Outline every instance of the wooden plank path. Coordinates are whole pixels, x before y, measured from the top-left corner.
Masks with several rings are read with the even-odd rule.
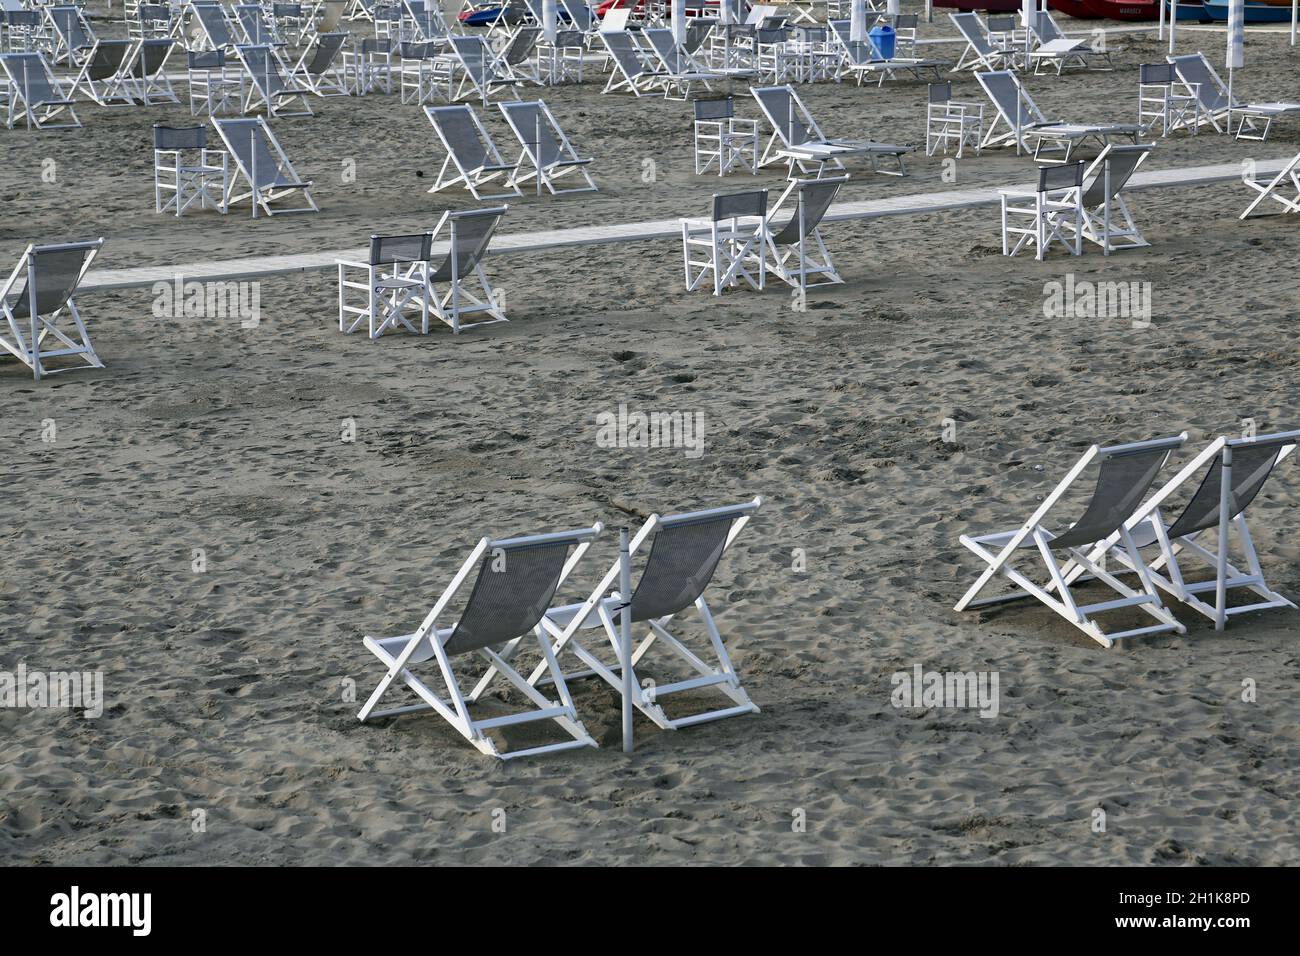
[[[338,259],[366,261],[368,248],[358,247],[295,255],[236,259],[89,272],[77,295],[149,287],[157,283],[243,281],[296,273],[333,269]],[[490,245],[489,255],[531,253],[568,247],[679,239],[681,223],[676,219],[581,227],[569,229],[498,235]],[[909,195],[832,205],[826,216],[826,221],[844,221],[937,213],[998,204],[1000,186]],[[1208,185],[1239,180],[1243,171],[1240,163],[1175,168],[1138,173],[1130,182],[1125,191]],[[1257,163],[1256,178],[1269,180],[1286,165],[1284,159]],[[447,250],[444,242],[434,253],[441,254]],[[1034,188],[1026,182],[1013,188]]]

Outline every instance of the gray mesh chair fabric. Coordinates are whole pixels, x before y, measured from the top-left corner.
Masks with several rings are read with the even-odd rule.
[[[1171,64],[1175,69],[1178,76],[1187,84],[1194,84],[1195,95],[1202,108],[1211,111],[1215,111],[1228,108],[1231,103],[1226,93],[1222,91],[1201,54],[1171,57]]]
[[[1018,129],[1041,121],[1041,117],[1035,114],[1021,98],[1019,94],[1019,88],[1012,73],[1001,71],[978,74],[980,80],[1003,114],[1009,118],[1014,117],[1015,121],[1014,126]]]
[[[1290,440],[1280,440],[1268,443],[1235,445],[1232,449],[1231,480],[1228,519],[1234,518],[1245,510],[1258,494],[1277,462],[1280,451]],[[1222,455],[1215,458],[1197,490],[1179,517],[1168,530],[1168,536],[1172,540],[1217,526],[1220,520],[1220,500],[1222,485]]]
[[[47,8],[48,15],[69,50],[92,46],[95,41],[94,35],[87,31],[79,6],[56,6]]]
[[[792,147],[814,140],[811,129],[802,122],[790,93],[783,87],[753,89],[754,94],[764,106],[769,118],[779,129],[785,142]]]
[[[175,41],[169,38],[150,38],[141,41],[140,52],[138,57],[132,68],[133,75],[138,78],[151,77],[158,73],[163,67]]]
[[[583,0],[562,0],[562,8],[575,28],[584,32],[589,32],[593,29],[594,17],[591,10]]]
[[[240,45],[238,49],[251,77],[269,96],[281,93],[289,89],[283,79],[273,47],[262,44]]]
[[[470,36],[449,37],[449,41],[462,63],[465,69],[478,87],[485,87],[489,79],[489,68],[491,56],[484,39],[478,35]]]
[[[154,124],[153,129],[155,150],[173,150],[206,149],[208,144],[206,127],[201,125],[180,128],[170,127],[160,124]]]
[[[369,261],[371,265],[383,265],[399,263],[409,263],[426,261],[430,258],[431,233],[411,234],[413,235],[387,236],[372,235],[371,240]]]
[[[233,40],[222,6],[217,3],[200,3],[191,5],[193,10],[213,46],[220,49],[232,46]]]
[[[305,68],[308,73],[314,76],[318,76],[329,68],[336,58],[348,36],[346,33],[328,33],[317,35],[317,43],[315,52],[311,60]]]
[[[187,67],[191,70],[209,70],[225,68],[226,56],[223,50],[218,49],[213,51],[187,51]]]
[[[86,74],[89,79],[96,81],[108,79],[116,75],[122,68],[124,63],[134,46],[134,40],[102,40],[95,44],[90,60],[86,67]]]
[[[715,222],[733,218],[750,217],[762,218],[766,216],[768,196],[767,190],[752,190],[743,192],[727,194],[715,194],[713,198],[713,218]]]
[[[546,167],[569,159],[551,128],[549,121],[538,103],[534,102],[520,102],[501,105],[510,113],[512,123],[527,140],[529,146],[533,148],[539,166]]]
[[[251,179],[254,174],[254,159],[256,168],[256,182],[252,184],[258,191],[278,187],[298,187],[306,185],[294,179],[284,176],[280,168],[279,158],[268,142],[260,118],[214,119],[223,132],[224,138],[235,155],[239,164]]]
[[[1071,528],[1048,543],[1051,549],[1075,548],[1096,543],[1108,537],[1135,511],[1170,454],[1169,447],[1162,446],[1133,452],[1112,454],[1102,461],[1093,495],[1085,512]]]
[[[1169,84],[1174,82],[1176,78],[1173,65],[1168,63],[1159,63],[1155,64],[1140,64],[1140,84]]]
[[[1082,194],[1084,207],[1091,208],[1115,197],[1124,188],[1138,166],[1150,151],[1150,147],[1143,145],[1133,146],[1111,146],[1106,154],[1105,164],[1097,172]],[[1107,170],[1109,174],[1109,196],[1106,191]]]
[[[4,54],[6,63],[12,71],[19,88],[22,99],[30,106],[66,102],[65,98],[57,91],[50,81],[51,75],[43,56],[38,53]]]
[[[649,556],[631,599],[632,621],[637,622],[657,619],[674,614],[690,606],[705,590],[712,578],[724,549],[733,520],[731,515],[672,524],[660,528],[656,532]]]
[[[928,84],[928,103],[933,104],[945,104],[951,101],[952,97],[952,86],[951,82],[941,82]]]
[[[1084,170],[1084,162],[1076,162],[1075,164],[1040,167],[1039,172],[1037,192],[1046,192],[1064,189],[1081,187]]]
[[[735,113],[733,97],[712,99],[697,99],[693,101],[694,117],[695,121],[719,121],[733,118]]]
[[[800,202],[790,220],[782,227],[774,231],[772,242],[777,245],[791,245],[808,236],[816,229],[838,193],[845,180],[841,179],[825,180],[801,181],[798,192]],[[801,205],[803,212],[801,223],[798,211]]]
[[[75,292],[88,256],[99,247],[99,243],[81,243],[68,246],[49,249],[36,248],[31,251],[31,261],[34,267],[37,315],[47,316],[61,309]],[[25,280],[16,300],[12,301],[12,313],[15,319],[30,317],[30,287]]]
[[[430,277],[430,283],[450,281],[453,277],[453,265],[455,269],[455,276],[463,278],[476,268],[485,254],[493,234],[504,214],[504,208],[473,210],[449,214],[452,235],[451,246],[443,263]]]
[[[542,31],[540,27],[519,27],[505,52],[503,59],[508,66],[516,66],[525,61],[532,55]]]
[[[504,643],[526,634],[536,626],[552,602],[570,547],[570,540],[497,550],[485,553],[472,591],[464,612],[444,645],[447,655],[452,656]]]
[[[490,149],[480,136],[469,105],[435,108],[429,112],[435,116],[440,129],[450,149],[455,152],[458,163],[467,171],[481,168],[488,164],[490,157]]]

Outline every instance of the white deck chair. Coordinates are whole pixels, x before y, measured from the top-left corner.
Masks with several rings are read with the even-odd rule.
[[[542,100],[524,102],[502,102],[498,106],[521,146],[521,153],[510,181],[517,187],[532,180],[553,195],[598,190],[587,169],[594,160],[579,157],[550,110]],[[557,181],[567,175],[580,179],[584,185],[563,183]]]
[[[539,86],[545,85],[541,75],[540,59],[537,47],[543,33],[541,26],[523,24],[515,28],[508,42],[496,57],[492,65],[492,75],[507,79],[513,79],[519,85],[528,83]]]
[[[941,71],[953,66],[948,60],[898,56],[885,60],[871,40],[855,41],[851,40],[851,20],[832,20],[830,24],[841,54],[841,60],[835,74],[837,80],[847,76],[854,76],[858,85],[862,85],[868,76],[875,76],[879,87],[887,80],[897,79],[899,73],[907,73],[917,79],[931,78],[938,83]]]
[[[309,85],[300,85],[296,79],[290,78],[289,68],[283,63],[275,46],[236,44],[236,55],[250,80],[241,107],[244,116],[263,108],[269,117],[298,116],[310,116],[314,115],[306,96],[313,91]]]
[[[310,191],[311,182],[302,180],[297,174],[280,144],[263,117],[243,118],[213,118],[212,122],[236,166],[235,174],[230,176],[224,201],[227,210],[232,204],[246,200],[250,202],[253,219],[260,213],[271,215],[319,211]],[[285,202],[295,197],[300,198],[301,204],[285,206]],[[245,182],[246,190],[240,191],[240,177]]]
[[[387,331],[401,326],[414,333],[427,334],[429,330],[428,276],[430,268],[432,233],[392,236],[371,235],[368,263],[337,259],[339,324],[340,331],[351,334],[364,323],[372,341]],[[362,293],[365,299],[361,305],[351,304],[355,293]]]
[[[6,127],[13,130],[20,116],[28,129],[50,129],[79,128],[81,123],[76,114],[70,93],[66,93],[41,52],[0,54],[0,66],[7,80],[7,104]],[[54,122],[62,116],[64,121]]]
[[[235,5],[232,9],[235,19],[235,24],[239,31],[243,43],[249,45],[273,45],[281,42],[266,9],[259,3],[244,3]]]
[[[1186,630],[1165,607],[1125,521],[1134,512],[1170,456],[1187,439],[1185,434],[1168,438],[1107,447],[1091,446],[1027,520],[1015,530],[975,536],[961,535],[960,542],[987,565],[954,608],[959,611],[1034,597],[1107,649],[1121,638],[1172,631],[1182,634]],[[1046,524],[1085,469],[1097,465],[1097,481],[1088,504],[1077,521],[1063,527],[1059,534]],[[1091,556],[1095,545],[1116,534],[1140,580],[1140,589],[1132,589]],[[1111,588],[1120,597],[1081,605],[1064,577],[1077,569]],[[1101,613],[1136,607],[1156,620],[1157,624],[1134,627],[1117,632],[1105,632],[1095,618]],[[1017,567],[1013,560],[1033,549],[1050,578],[1040,586]],[[976,599],[996,575],[1008,578],[1017,588],[1012,594]]]
[[[687,100],[698,85],[711,92],[710,83],[726,79],[726,75],[704,69],[678,45],[671,29],[666,28],[644,29],[642,33],[658,61],[665,98]]]
[[[1177,72],[1172,64],[1163,62],[1139,64],[1139,110],[1138,121],[1145,135],[1158,127],[1163,137],[1179,129],[1184,129],[1195,136],[1200,130],[1200,113],[1197,98],[1186,91],[1177,77]]]
[[[819,226],[848,177],[791,181],[767,215],[765,269],[793,287],[805,290],[810,286],[843,283],[821,235]]]
[[[607,31],[602,29],[599,35],[610,57],[612,67],[610,76],[602,92],[609,93],[624,91],[639,97],[646,93],[662,91],[668,77],[666,71],[653,67],[648,62],[629,31]]]
[[[187,68],[187,83],[191,116],[207,115],[212,116],[225,113],[239,113],[242,107],[246,82],[245,72],[241,65],[232,64],[224,50],[190,50],[186,52]]]
[[[183,128],[154,124],[155,213],[172,212],[178,217],[195,204],[201,209],[211,206],[224,214],[226,193],[229,183],[229,155],[224,151],[209,148],[206,127],[201,125]]]
[[[767,237],[767,212],[768,190],[760,189],[734,193],[713,195],[710,219],[684,218],[680,220],[687,291],[694,291],[711,275],[714,295],[719,297],[725,289],[738,286],[742,281],[757,291],[764,288],[766,268],[764,261]]]
[[[316,32],[303,51],[291,74],[294,81],[300,82],[318,96],[348,95],[350,91],[348,76],[343,66],[344,60],[343,53],[349,34],[344,32],[334,33]]]
[[[966,46],[953,70],[955,72],[966,70],[981,70],[994,71],[1006,68],[1015,68],[1021,51],[1011,48],[994,47],[976,12],[949,13],[950,18],[966,42]]]
[[[1047,120],[1023,86],[1015,72],[1001,71],[976,73],[975,77],[995,107],[997,115],[986,131],[980,147],[989,149],[1015,144],[1018,155],[1029,147],[1027,140],[1034,139],[1033,157],[1041,163],[1069,163],[1076,149],[1091,140],[1103,148],[1115,138],[1127,138],[1135,144],[1143,128],[1138,124],[1122,123],[1100,124],[1074,124]]]
[[[54,64],[66,63],[74,66],[79,64],[85,53],[96,44],[97,37],[81,8],[74,5],[52,5],[45,7],[46,18],[52,35],[53,44],[50,52],[51,60]]]
[[[753,176],[757,171],[759,130],[757,120],[735,117],[734,97],[693,100],[695,175],[701,175],[715,167],[719,177],[724,176],[735,168],[748,169]]]
[[[365,637],[364,644],[388,670],[357,716],[361,721],[431,709],[440,715],[483,754],[506,759],[597,745],[580,721],[564,679],[541,623],[555,594],[603,528],[600,522],[587,529],[497,540],[481,539],[415,633],[388,638]],[[552,721],[573,739],[510,751],[500,750],[487,731],[540,720]],[[502,676],[534,706],[531,710],[478,720],[468,708],[480,700],[496,678]],[[542,672],[550,677],[559,701],[549,700],[509,664],[530,634],[536,639]],[[421,698],[421,703],[379,711],[374,709],[394,682],[400,679]],[[470,693],[463,692],[460,681],[469,655],[478,652],[491,669]],[[414,675],[413,666],[435,660],[446,694],[435,693]],[[477,572],[462,614],[451,625],[439,623],[450,615],[450,605],[477,566]]]
[[[1282,205],[1284,214],[1300,212],[1300,153],[1296,153],[1271,181],[1265,184],[1252,179],[1244,179],[1244,184],[1259,193],[1238,218],[1244,220],[1252,213],[1267,199],[1271,199]],[[1284,182],[1288,182],[1295,190],[1295,195],[1289,198],[1280,191]]]
[[[796,168],[805,175],[814,168],[819,179],[827,169],[840,170],[844,169],[843,158],[864,157],[870,161],[873,170],[882,174],[902,176],[906,173],[903,157],[915,148],[865,140],[827,140],[793,88],[787,85],[750,89],[773,132],[759,160],[760,167],[780,163],[786,165],[792,179]],[[881,168],[881,159],[891,159],[897,163],[897,170]]]
[[[1129,181],[1154,148],[1152,144],[1121,146],[1111,144],[1084,170],[1080,203],[1082,218],[1082,237],[1101,246],[1107,256],[1113,251],[1150,246],[1140,233],[1122,194]]]
[[[956,158],[961,158],[964,147],[968,145],[974,147],[977,156],[980,152],[984,118],[984,103],[953,99],[951,82],[930,83],[927,90],[927,155],[931,156],[941,147],[946,156],[949,143],[956,143]]]
[[[127,107],[135,105],[136,80],[133,73],[138,49],[136,40],[97,40],[85,55],[68,97],[74,100],[79,92],[98,105],[106,107]]]
[[[507,321],[501,299],[491,285],[482,266],[491,240],[508,207],[501,206],[463,211],[445,212],[431,235],[436,249],[445,232],[447,246],[442,262],[428,272],[428,295],[431,314],[445,323],[457,334],[464,329]],[[488,317],[467,323],[463,318],[483,315]]]
[[[505,162],[473,107],[467,104],[437,107],[425,106],[424,110],[447,155],[429,192],[433,193],[462,185],[478,201],[523,195],[513,180],[517,166]],[[502,178],[500,186],[507,191],[488,195],[479,191],[486,185]]]
[[[1300,111],[1300,103],[1280,102],[1254,103],[1242,103],[1230,95],[1227,87],[1202,53],[1193,54],[1167,57],[1189,94],[1196,97],[1200,112],[1200,122],[1210,124],[1216,131],[1223,132],[1225,127],[1220,127],[1219,120],[1223,119],[1228,133],[1232,133],[1233,113],[1239,117],[1235,139],[1265,141],[1275,118]]]
[[[55,358],[77,357],[89,367],[104,367],[92,345],[74,299],[78,287],[104,242],[101,238],[97,240],[53,245],[28,245],[17,265],[0,288],[0,347],[31,368],[36,382],[45,376],[82,367],[77,365],[52,369],[46,368],[45,362]],[[47,340],[54,340],[51,347],[46,345]]]
[[[1155,585],[1211,620],[1221,632],[1230,616],[1281,607],[1297,608],[1295,603],[1268,587],[1244,514],[1280,462],[1296,450],[1300,430],[1243,439],[1218,438],[1196,456],[1124,523],[1139,549],[1157,547],[1160,555],[1146,564]],[[1094,561],[1104,556],[1130,569],[1135,567],[1127,551],[1116,546],[1120,537],[1115,533],[1088,556]],[[1201,476],[1194,492],[1174,522],[1167,522],[1162,511],[1176,491],[1191,483],[1197,475]],[[1228,607],[1227,592],[1245,588],[1262,600]],[[1188,583],[1185,575],[1195,568],[1213,571],[1210,579]],[[1245,570],[1233,566],[1232,541],[1234,530]],[[1200,538],[1213,528],[1218,536],[1213,549],[1201,543]],[[1082,566],[1066,575],[1067,584],[1085,577]],[[1213,605],[1199,596],[1212,592],[1215,596]]]
[[[485,38],[478,35],[473,36],[448,36],[450,51],[445,60],[447,71],[447,99],[454,103],[468,96],[477,96],[485,105],[494,93],[505,90],[515,99],[519,98],[517,88],[521,81],[511,74],[498,72],[498,58],[494,55]]]
[[[1031,31],[1039,45],[1029,53],[1036,75],[1041,74],[1044,69],[1054,67],[1057,75],[1061,75],[1068,66],[1076,65],[1085,70],[1113,70],[1111,51],[1093,49],[1085,38],[1066,38],[1047,9],[1037,12]],[[1103,62],[1104,66],[1094,65]]]
[[[223,4],[216,2],[191,2],[189,5],[193,18],[190,29],[190,51],[216,50],[233,51],[236,42],[235,35],[235,26],[230,19]]]
[[[549,610],[542,625],[555,641],[552,651],[558,661],[571,652],[587,669],[566,676],[571,679],[597,675],[622,692],[621,668],[625,662],[632,670],[633,704],[660,729],[669,730],[760,711],[744,690],[705,596],[721,558],[762,505],[761,496],[743,504],[663,517],[654,514],[631,539],[630,552],[634,559],[650,548],[629,600],[635,645],[629,663],[619,660],[619,621],[625,598],[610,589],[618,584],[620,565],[616,560],[586,601]],[[663,705],[672,694],[714,688],[727,697],[727,706],[670,717]],[[688,646],[678,625],[693,608],[707,636],[709,650],[697,651]],[[603,629],[613,655],[613,664],[592,651],[578,638],[583,630]],[[549,674],[539,665],[528,678],[530,683],[541,687]],[[659,647],[666,653],[651,653]]]
[[[1084,168],[1083,162],[1071,165],[1039,167],[1035,189],[1011,188],[1000,189],[1002,246],[1004,256],[1014,256],[1027,247],[1035,251],[1036,258],[1041,261],[1045,258],[1053,242],[1060,242],[1073,256],[1081,255],[1084,215],[1081,197]]]
[[[132,73],[135,97],[146,106],[161,102],[179,103],[180,99],[173,87],[167,72],[168,60],[176,44],[175,39],[154,37],[138,40],[138,48],[133,62]]]

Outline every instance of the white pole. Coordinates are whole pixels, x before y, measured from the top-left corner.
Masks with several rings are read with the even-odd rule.
[[[631,663],[632,646],[631,635],[631,579],[629,529],[623,526],[620,530],[620,596],[624,606],[620,616],[620,657],[622,685],[622,715],[623,747],[624,753],[631,754],[633,750],[632,687],[633,669]]]
[[[684,46],[687,38],[687,23],[685,9],[685,0],[671,0],[671,24],[675,42],[678,46]]]
[[[1023,27],[1025,31],[1025,68],[1028,69],[1030,61],[1032,29],[1036,14],[1037,5],[1036,0],[1022,0],[1021,13]]]
[[[734,0],[721,0],[720,5],[720,23],[726,25],[734,22],[733,14],[734,10],[733,4]]]
[[[852,0],[850,24],[850,40],[854,42],[864,42],[866,38],[866,5],[865,0]]]
[[[1292,46],[1296,45],[1297,35],[1297,12],[1300,5],[1296,0],[1292,0],[1292,12],[1290,38],[1290,43]]]
[[[546,42],[553,47],[557,38],[558,0],[542,0],[543,25],[543,32]]]
[[[1226,65],[1228,72],[1228,113],[1227,122],[1228,132],[1231,136],[1232,109],[1233,99],[1232,95],[1233,73],[1244,66],[1244,0],[1229,0],[1229,12],[1227,36]]]
[[[1169,29],[1169,44],[1168,51],[1169,55],[1174,55],[1175,51],[1175,37],[1177,17],[1177,4],[1176,0],[1169,0],[1170,4]]]
[[[900,0],[887,0],[886,5],[886,14],[892,17],[897,16],[900,12]]]
[[[1166,4],[1174,1],[1172,0],[1160,0],[1159,6],[1158,25],[1158,39],[1163,40],[1164,38],[1166,11]]]

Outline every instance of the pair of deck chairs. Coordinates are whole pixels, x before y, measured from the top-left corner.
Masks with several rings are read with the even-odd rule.
[[[579,156],[547,105],[538,100],[497,103],[498,107],[520,146],[520,154],[513,164],[506,163],[478,114],[467,104],[424,108],[446,155],[435,183],[427,191],[433,193],[454,187],[463,187],[478,201],[522,196],[521,185],[532,182],[539,193],[544,189],[552,195],[598,190],[587,168],[593,160]],[[485,194],[484,187],[507,190],[494,195]]]
[[[1235,139],[1265,141],[1275,119],[1300,112],[1300,103],[1278,102],[1243,103],[1236,99],[1202,53],[1167,57],[1188,93],[1198,104],[1192,121],[1199,125],[1209,124],[1216,132],[1226,132],[1231,134],[1234,114],[1239,119]]]
[[[176,42],[168,37],[137,40],[97,40],[86,55],[69,94],[74,100],[79,92],[98,105],[108,107],[132,106],[136,104],[151,105],[158,102],[180,102],[166,73],[166,63]]]
[[[1013,71],[1001,70],[977,73],[975,77],[992,103],[997,114],[985,133],[980,148],[995,148],[1014,145],[1018,155],[1029,148],[1028,141],[1033,140],[1033,158],[1040,163],[1069,163],[1076,149],[1091,141],[1104,148],[1116,139],[1126,138],[1135,145],[1144,128],[1138,123],[1081,124],[1065,123],[1047,120]]]
[[[6,87],[2,94],[6,111],[5,126],[11,130],[21,121],[27,129],[50,130],[82,127],[74,108],[72,94],[54,74],[43,54],[38,52],[0,54],[0,68],[5,75]]]
[[[16,266],[0,287],[0,348],[18,359],[31,369],[35,381],[56,373],[84,367],[102,368],[74,299],[77,290],[104,242],[101,238],[96,240],[60,244],[28,245]],[[70,366],[58,361],[53,369],[46,364],[55,359],[76,359]]]
[[[490,284],[482,265],[492,238],[508,207],[503,206],[474,210],[445,212],[432,232],[399,236],[372,236],[368,262],[338,260],[340,332],[351,333],[366,324],[370,340],[376,339],[388,331],[404,328],[409,332],[428,335],[430,316],[446,323],[455,334],[472,327],[507,321],[502,301]],[[441,261],[435,265],[434,254],[441,254]],[[352,304],[360,294],[362,304]]]
[[[1056,165],[1039,167],[1037,184],[1032,190],[1021,187],[1000,190],[1003,255],[1013,256],[1025,249],[1033,250],[1038,260],[1043,261],[1054,242],[1063,245],[1072,255],[1081,255],[1084,239],[1101,246],[1106,257],[1113,251],[1149,246],[1148,242],[1142,237],[1122,192],[1154,147],[1150,144],[1120,146],[1111,144],[1086,168],[1082,162],[1064,166]]]
[[[1248,438],[1217,438],[1143,502],[1171,455],[1182,447],[1188,435],[1107,447],[1091,446],[1019,529],[959,539],[987,565],[954,608],[959,611],[1034,597],[1107,649],[1120,639],[1166,632],[1187,633],[1161,599],[1162,591],[1209,619],[1222,631],[1230,616],[1297,605],[1268,586],[1246,520],[1246,512],[1278,464],[1296,449],[1300,430]],[[1053,520],[1073,486],[1094,469],[1097,477],[1092,494],[1074,524],[1060,524]],[[1120,611],[1139,611],[1155,621],[1117,631],[1102,629],[1098,615]],[[1092,581],[1119,595],[1084,605],[1073,589]],[[982,598],[978,596],[998,576],[1016,585],[1012,593]],[[1172,522],[1165,517],[1171,499],[1190,486],[1195,489]],[[1032,551],[1042,563],[1048,580],[1033,580],[1034,570],[1020,570]],[[1229,592],[1245,590],[1253,599],[1229,607]],[[1218,540],[1209,548],[1201,539],[1213,530]],[[1211,576],[1192,582],[1191,575],[1208,570]],[[1135,587],[1124,581],[1122,576],[1136,575]],[[1235,536],[1239,558],[1233,558],[1232,540]],[[1201,595],[1214,594],[1213,605]]]
[[[629,558],[642,564],[635,587],[622,558],[615,560],[584,602],[555,606],[556,596],[604,528],[600,523],[572,531],[503,539],[481,538],[415,633],[388,638],[365,637],[364,644],[387,671],[358,714],[361,721],[428,710],[438,713],[479,751],[501,760],[599,745],[580,720],[568,683],[594,675],[622,693],[624,668],[631,672],[632,705],[662,730],[670,730],[760,711],[742,687],[705,594],[725,553],[763,502],[757,498],[743,504],[663,517],[653,514],[630,541]],[[536,721],[552,721],[567,739],[503,751],[490,732]],[[476,718],[469,709],[502,680],[533,706],[526,711]],[[664,707],[671,695],[707,690],[722,692],[726,704],[673,717]],[[400,680],[420,698],[418,703],[376,710],[389,689]],[[708,641],[695,650],[683,635],[684,616],[694,610]],[[628,660],[621,654],[620,621],[625,614],[640,635]],[[415,675],[414,666],[433,662],[446,690],[437,693]],[[588,646],[582,631],[602,630],[609,647]],[[452,617],[452,606],[473,576],[470,593],[458,617]],[[522,654],[535,643],[538,663],[528,672]],[[473,657],[480,658],[487,670],[471,669]],[[565,672],[570,658],[582,669]]]
[[[769,273],[805,293],[809,286],[842,283],[820,232],[820,224],[848,177],[792,180],[770,210],[767,189],[714,195],[710,219],[681,219],[686,289],[693,292],[711,277],[714,296],[742,284],[761,291]]]
[[[796,169],[804,176],[813,170],[819,179],[829,170],[838,171],[845,169],[843,159],[866,158],[876,173],[899,176],[906,174],[903,157],[916,148],[866,140],[827,139],[798,95],[790,85],[752,88],[751,92],[773,132],[763,149],[759,162],[760,167],[776,164],[785,164],[792,179]],[[897,169],[884,168],[881,161],[892,161],[897,164]]]
[[[968,70],[998,71],[1005,68],[1014,69],[1020,64],[1025,50],[1016,46],[996,44],[986,30],[977,13],[971,12],[949,13],[950,19],[958,30],[966,44],[952,72]]]

